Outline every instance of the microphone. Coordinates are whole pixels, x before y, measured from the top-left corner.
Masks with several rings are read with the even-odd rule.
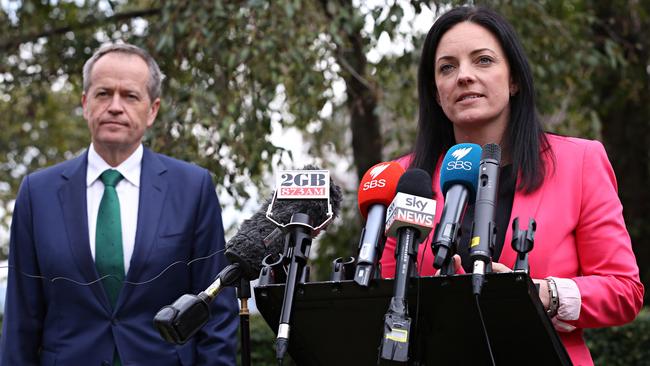
[[[404,168],[396,162],[385,162],[374,165],[364,175],[359,186],[358,195],[358,203],[360,212],[366,220],[366,224],[362,231],[359,246],[359,252],[353,280],[362,286],[368,286],[377,266],[378,254],[382,252],[385,242],[384,227],[387,207],[395,195],[399,179],[404,172]]]
[[[164,340],[176,344],[184,344],[208,321],[211,316],[209,305],[224,288],[234,285],[242,279],[250,281],[255,280],[259,275],[262,260],[267,254],[281,253],[284,245],[282,238],[275,237],[265,243],[264,239],[276,229],[275,225],[265,218],[265,213],[270,202],[270,198],[261,208],[248,219],[243,222],[238,231],[225,245],[226,249],[225,254],[232,264],[223,268],[209,287],[197,295],[189,294],[184,294],[173,303],[160,309],[154,318],[154,325]],[[300,202],[289,202],[282,206],[284,210],[289,209],[283,206],[294,206]]]
[[[163,339],[171,343],[184,344],[208,321],[211,315],[209,305],[224,288],[233,285],[242,280],[252,281],[258,278],[264,257],[271,254],[275,255],[284,251],[284,236],[278,226],[265,217],[272,202],[270,197],[250,218],[244,221],[237,232],[225,245],[225,255],[232,264],[228,265],[216,276],[214,281],[208,288],[197,295],[189,294],[183,295],[172,304],[164,307],[154,316],[154,325],[161,335]],[[273,207],[273,214],[279,221],[288,222],[293,212],[306,212],[310,215],[318,216],[323,211],[322,204],[318,204],[302,199],[285,199],[277,201]],[[337,216],[340,209],[342,194],[338,186],[331,184],[330,193],[333,215]],[[314,169],[311,165],[304,169]]]
[[[428,173],[420,169],[409,169],[400,178],[397,187],[397,193],[387,210],[386,229],[386,236],[397,236],[396,257],[396,267],[393,294],[390,304],[384,319],[384,330],[382,342],[380,346],[380,357],[385,360],[400,362],[408,362],[408,354],[411,319],[408,315],[407,298],[407,284],[410,273],[415,264],[418,246],[429,234],[434,224],[436,201],[432,199],[433,194],[431,178]]]
[[[474,219],[470,244],[470,258],[473,262],[472,285],[474,295],[480,295],[486,271],[486,267],[491,264],[492,256],[492,252],[495,244],[497,227],[495,220],[498,188],[499,170],[501,155],[501,149],[499,145],[495,144],[486,144],[483,148],[479,170],[478,188],[475,206]]]
[[[308,260],[312,240],[338,213],[342,196],[341,190],[329,177],[329,172],[306,167],[310,170],[296,171],[283,171],[278,176],[276,193],[272,202],[267,211],[267,218],[284,228],[285,233],[284,259],[288,265],[286,276],[286,282],[276,341],[276,357],[281,363],[288,348],[291,314],[296,286]],[[286,199],[301,199],[305,202],[293,211],[288,224],[284,224],[276,221],[279,217],[274,207]],[[274,201],[279,202],[274,205]]]
[[[439,269],[445,267],[440,273],[450,275],[454,273],[453,263],[451,259],[455,253],[466,208],[469,202],[474,202],[476,195],[480,159],[482,150],[479,145],[467,143],[455,145],[448,150],[443,160],[440,171],[440,185],[442,192],[445,197],[443,210],[439,221],[434,232],[434,238],[431,244],[432,250],[435,255],[433,264],[434,268]]]

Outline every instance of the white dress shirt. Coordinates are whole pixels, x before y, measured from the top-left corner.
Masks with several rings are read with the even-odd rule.
[[[578,287],[573,279],[553,277],[549,277],[555,281],[557,287],[559,302],[559,307],[556,316],[552,318],[552,321],[556,330],[563,332],[571,332],[577,328],[563,321],[573,321],[578,320],[580,314],[581,304],[581,295]]]
[[[121,173],[124,178],[116,186],[116,191],[119,199],[125,273],[129,271],[131,257],[134,249],[137,224],[139,201],[139,192],[143,150],[142,144],[138,147],[134,153],[118,166],[113,168],[100,157],[91,144],[88,150],[88,161],[86,178],[87,182],[87,212],[90,247],[93,260],[95,259],[95,247],[96,225],[99,207],[104,190],[104,185],[99,176],[107,169],[114,169]]]

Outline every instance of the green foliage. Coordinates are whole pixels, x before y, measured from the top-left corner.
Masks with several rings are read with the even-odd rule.
[[[411,149],[417,117],[416,72],[423,35],[403,26],[407,11],[400,2],[388,1],[375,5],[334,0],[222,1],[203,2],[186,0],[88,1],[49,1],[27,0],[0,7],[0,217],[0,226],[8,229],[11,202],[25,173],[67,159],[88,146],[88,136],[79,105],[82,64],[103,41],[122,40],[148,48],[166,73],[160,114],[145,143],[157,151],[200,164],[214,173],[217,184],[228,191],[240,205],[247,197],[250,183],[268,194],[268,174],[286,165],[294,168],[291,153],[285,149],[292,142],[272,140],[272,134],[292,128],[302,133],[314,163],[328,169],[337,169],[347,193],[341,218],[315,248],[318,278],[327,278],[331,258],[353,255],[360,230],[355,197],[356,179],[368,164],[406,154]],[[647,66],[650,61],[650,38],[642,36],[649,27],[650,1],[543,0],[539,2],[488,0],[474,2],[491,6],[512,22],[527,51],[537,84],[539,108],[548,129],[557,132],[603,139],[619,177],[621,197],[645,284],[650,283],[650,226],[644,222],[644,207],[650,199],[644,185],[650,178],[650,165],[636,166],[637,161],[650,161],[650,110]],[[413,0],[407,3],[417,15],[431,6],[436,16],[462,0],[431,2]],[[403,50],[383,49],[378,59],[367,59],[368,51],[375,50],[381,37],[406,44]],[[373,138],[362,139],[373,130]]]
[[[373,74],[395,79],[387,70],[409,70],[412,59],[408,53],[395,65],[385,61],[366,70],[365,52],[375,45],[379,34],[398,34],[397,26],[403,11],[393,4],[385,15],[380,6],[369,14],[380,18],[376,34],[363,31],[366,16],[346,2],[306,2],[285,0],[276,2],[260,1],[243,2],[141,1],[125,3],[114,2],[109,10],[95,2],[51,4],[32,1],[15,4],[16,12],[0,11],[3,18],[0,40],[0,113],[11,117],[0,121],[2,146],[6,153],[0,158],[0,198],[6,207],[4,223],[8,228],[11,203],[22,177],[28,172],[66,159],[87,147],[88,137],[79,106],[81,91],[81,70],[83,63],[102,42],[121,40],[146,47],[159,62],[166,76],[160,112],[153,129],[147,134],[145,143],[157,151],[202,165],[215,174],[217,183],[241,203],[248,197],[247,188],[251,183],[266,192],[264,177],[293,158],[289,152],[271,142],[270,135],[280,129],[294,128],[305,132],[304,137],[310,145],[308,152],[322,168],[331,168],[344,156],[351,156],[348,109],[360,95],[335,96],[333,84],[357,79],[371,89],[369,96],[388,95],[374,79]],[[402,87],[390,97],[392,106],[408,106],[400,100],[399,94],[414,84],[402,83]],[[390,107],[377,107],[377,112],[392,119],[405,111],[414,112],[407,107],[397,113]],[[356,210],[353,199],[343,204],[346,216]],[[338,252],[350,253],[352,246],[339,247]],[[374,160],[381,160],[381,151],[373,151]],[[400,37],[410,41],[409,33],[402,31]],[[405,131],[399,128],[386,127],[386,131]],[[409,141],[404,134],[396,141]],[[395,150],[406,151],[401,143]]]
[[[168,77],[164,104],[172,108],[163,109],[158,124],[151,137],[151,145],[155,148],[202,165],[216,174],[219,182],[237,197],[247,197],[244,184],[250,181],[257,185],[262,185],[261,178],[263,173],[273,167],[286,152],[272,144],[268,138],[274,127],[303,129],[315,119],[326,101],[325,94],[329,87],[329,81],[315,67],[322,54],[327,52],[327,44],[317,44],[319,22],[310,17],[314,12],[300,2],[250,2],[246,3],[177,1],[164,3],[159,21],[151,22],[149,32],[161,35],[153,45],[157,59],[164,60],[163,68]]]
[[[270,328],[261,315],[255,314],[250,316],[250,357],[251,365],[260,366],[275,366],[278,364],[275,356],[275,334]],[[295,364],[289,355],[287,353],[283,364],[289,366],[294,366]],[[240,338],[238,354],[239,356],[241,353],[241,338]],[[238,359],[238,364],[241,364],[241,359]]]
[[[590,329],[585,331],[585,337],[587,344],[590,349],[595,365],[622,366],[636,366],[647,365],[650,357],[650,312],[646,307],[639,315],[635,321],[627,325],[616,327],[597,329]]]
[[[361,223],[357,207],[355,206],[347,210],[343,210],[336,222],[328,227],[326,234],[320,235],[313,245],[316,249],[318,255],[310,261],[310,281],[326,281],[330,279],[333,269],[333,261],[340,257],[344,257],[355,256],[358,251],[358,246]],[[356,202],[356,192],[344,192],[344,201],[351,202]]]

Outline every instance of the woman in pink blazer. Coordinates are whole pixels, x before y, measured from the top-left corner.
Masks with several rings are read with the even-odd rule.
[[[431,28],[424,43],[418,75],[419,107],[418,133],[413,153],[398,160],[405,168],[416,167],[432,172],[434,196],[437,202],[436,218],[440,218],[444,202],[439,184],[440,164],[445,152],[456,143],[499,144],[503,151],[497,214],[498,237],[492,270],[499,272],[509,271],[517,256],[510,245],[512,237],[512,219],[519,217],[524,226],[530,217],[537,221],[535,245],[529,256],[531,276],[540,288],[540,299],[547,310],[574,365],[594,365],[582,336],[582,329],[619,325],[632,321],[642,306],[644,290],[623,218],[615,176],[602,144],[596,141],[545,134],[535,110],[534,89],[531,70],[522,47],[509,23],[493,11],[478,7],[458,7],[441,16]],[[383,277],[393,277],[395,266],[395,239],[387,241],[381,262]],[[421,275],[434,275],[431,245],[421,245],[417,264]],[[468,237],[459,244],[457,263],[468,269]],[[471,225],[471,215],[465,214],[464,226]]]

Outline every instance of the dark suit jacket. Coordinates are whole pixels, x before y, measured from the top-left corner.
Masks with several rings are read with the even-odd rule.
[[[184,293],[197,293],[207,287],[226,262],[222,253],[189,265],[176,264],[152,282],[138,286],[125,284],[113,310],[101,282],[86,287],[64,279],[52,281],[55,277],[64,277],[84,283],[97,279],[98,275],[90,250],[86,202],[86,179],[87,154],[29,175],[24,179],[17,197],[11,229],[9,263],[13,268],[9,273],[6,306],[0,349],[0,365],[104,365],[112,359],[114,348],[118,349],[123,365],[234,365],[237,325],[235,292],[227,288],[212,305],[212,317],[200,333],[182,347],[164,342],[152,325],[153,316],[163,306],[171,303]],[[153,278],[175,261],[186,261],[208,255],[225,247],[219,203],[209,173],[204,169],[144,149],[142,164],[138,218],[135,245],[126,281],[143,282]],[[23,274],[43,275],[48,280],[31,278]]]

